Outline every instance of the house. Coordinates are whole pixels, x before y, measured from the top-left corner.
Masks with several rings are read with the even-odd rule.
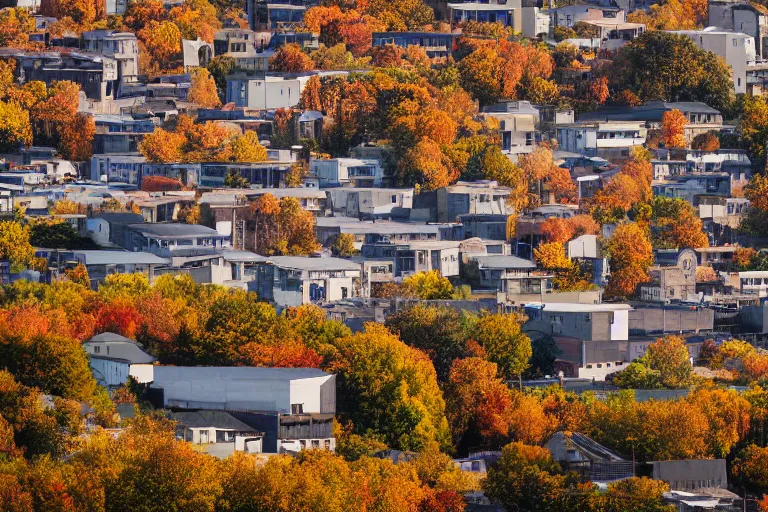
[[[524,1],[522,9],[522,35],[527,38],[545,38],[548,34],[551,22],[550,17],[550,12],[543,9],[543,2],[534,2]]]
[[[496,104],[483,108],[483,116],[495,118],[499,123],[499,128],[502,152],[515,161],[520,154],[527,154],[534,151],[536,144],[536,127],[540,118],[538,109],[526,101],[510,101]]]
[[[604,381],[606,375],[623,370],[630,362],[628,350],[629,328],[629,313],[633,308],[626,304],[531,303],[525,304],[525,312],[529,319],[523,327],[524,331],[534,338],[546,336],[552,337],[562,353],[556,365],[568,377],[591,378]]]
[[[513,214],[505,199],[510,195],[510,188],[500,186],[494,181],[486,181],[466,182],[460,181],[455,184],[441,188],[435,191],[422,192],[414,197],[411,218],[415,215],[432,221],[443,222],[455,222],[460,215],[467,214]]]
[[[134,252],[118,250],[73,250],[71,251],[57,251],[53,253],[48,265],[56,265],[57,273],[62,274],[65,269],[72,268],[80,264],[86,267],[92,288],[97,289],[100,284],[104,282],[107,276],[114,274],[127,274],[140,273],[146,275],[151,284],[154,280],[156,269],[167,268],[170,264],[170,259],[157,256],[153,254],[144,252]]]
[[[635,476],[635,469],[632,461],[628,461],[612,451],[596,442],[587,436],[576,432],[561,432],[554,433],[546,445],[554,460],[560,463],[566,471],[576,471],[584,480],[599,483],[609,483]]]
[[[699,215],[703,222],[703,229],[708,234],[710,245],[732,244],[736,242],[738,234],[738,229],[749,206],[749,200],[742,198],[734,198],[718,196],[698,196],[697,207]]]
[[[361,269],[359,264],[339,258],[314,258],[291,256],[275,256],[258,265],[256,280],[249,284],[249,290],[255,291],[261,300],[269,301],[279,309],[313,303],[322,304],[360,295],[360,285]]]
[[[557,127],[557,139],[560,149],[565,151],[582,154],[588,156],[598,156],[608,160],[619,160],[628,158],[632,147],[639,146],[645,143],[647,130],[644,122],[622,121],[594,122],[586,121]]]
[[[282,414],[304,414],[315,413],[332,414],[336,412],[336,376],[314,368],[222,367],[151,366],[151,389],[155,390],[158,403],[164,408],[195,409],[211,409],[227,411],[273,411]]]
[[[381,187],[384,172],[383,168],[377,160],[364,160],[349,158],[336,158],[326,160],[310,159],[309,166],[310,172],[318,177],[321,187],[338,187],[342,186],[363,187]]]
[[[123,231],[124,226],[143,222],[143,218],[140,214],[117,212],[105,212],[86,219],[86,235],[90,237],[96,244],[102,247],[118,247],[122,242],[124,236]]]
[[[230,173],[238,174],[247,180],[250,185],[262,188],[280,188],[285,186],[285,177],[293,163],[292,161],[278,161],[269,159],[263,162],[245,163],[221,163],[215,162],[201,163],[198,181],[198,186],[202,187],[223,188],[226,176]]]
[[[134,153],[130,154],[95,154],[91,157],[90,164],[90,179],[93,181],[107,183],[120,183],[138,186],[140,182],[143,164],[146,163],[146,159],[140,155]]]
[[[233,103],[237,107],[246,107],[252,109],[263,110],[296,107],[299,103],[302,92],[308,80],[313,76],[322,76],[348,73],[344,71],[330,71],[326,72],[314,72],[299,74],[288,74],[278,75],[272,74],[250,75],[241,71],[227,76],[226,102]]]
[[[756,59],[755,38],[745,33],[723,30],[715,26],[711,26],[700,30],[678,31],[673,32],[690,38],[697,46],[706,51],[710,51],[723,58],[732,71],[732,80],[735,94],[743,94],[747,92],[747,71],[749,63],[753,63]]]
[[[698,300],[696,294],[696,276],[697,258],[695,252],[691,249],[682,249],[680,250],[656,250],[655,255],[655,264],[647,270],[651,279],[650,283],[640,285],[640,300],[652,302],[687,301],[693,301]]]
[[[333,420],[336,410],[336,375],[310,368],[213,367],[146,366],[150,384],[149,395],[156,406],[184,410],[201,410],[223,411],[263,435],[261,450],[265,453],[295,452],[308,448],[334,449]],[[259,449],[250,434],[239,441],[235,435],[235,448],[242,451]]]
[[[271,34],[269,50],[274,51],[287,44],[297,44],[305,50],[311,51],[319,48],[319,34],[317,33],[298,31],[284,28],[277,32]]]
[[[406,277],[415,273],[427,271],[438,271],[443,277],[451,277],[458,276],[460,272],[460,242],[431,240],[427,241],[364,243],[361,250],[363,258],[382,259],[394,261],[394,274],[396,278]]]
[[[614,52],[618,51],[621,47],[640,36],[645,30],[645,25],[641,23],[619,22],[609,19],[602,19],[600,20],[585,20],[584,23],[594,28],[598,35],[597,39],[600,39],[600,49]]]
[[[654,100],[635,107],[603,107],[591,112],[586,112],[580,115],[580,121],[598,121],[645,122],[646,128],[661,129],[663,115],[667,112],[674,110],[680,111],[685,117],[687,122],[685,129],[686,140],[690,143],[696,135],[712,132],[731,131],[735,128],[730,125],[724,125],[723,116],[721,112],[701,102],[667,102],[659,100]],[[692,152],[688,154],[702,154],[702,152]],[[730,154],[735,150],[724,150]]]
[[[488,240],[500,240],[504,241],[508,240],[508,234],[510,230],[510,223],[514,221],[514,217],[506,214],[464,214],[457,216],[460,224],[456,239],[466,239],[476,237]]]
[[[190,274],[197,283],[207,283],[220,284],[230,279],[229,268],[223,260],[222,250],[230,244],[230,235],[222,235],[213,229],[199,225],[169,223],[167,224],[144,223],[124,226],[124,238],[120,245],[130,251],[141,251],[150,253],[160,257],[170,259],[170,265],[166,267],[159,267],[155,270],[158,274],[181,271]]]
[[[715,27],[720,27],[725,30],[736,31],[753,37],[756,56],[764,60],[768,56],[768,11],[760,4],[744,0],[708,0],[708,26]]]
[[[477,283],[481,289],[497,289],[500,293],[523,293],[523,290],[531,290],[535,287],[538,291],[537,296],[541,296],[542,290],[551,289],[551,276],[544,273],[535,273],[536,266],[534,262],[513,256],[495,255],[469,257],[467,267],[475,267],[468,272],[477,273]]]
[[[452,27],[455,25],[469,21],[493,23],[499,23],[505,27],[511,28],[516,32],[522,32],[522,4],[521,0],[512,0],[504,2],[503,0],[493,0],[495,1],[486,3],[475,1],[460,3],[447,3],[449,13],[448,18]]]
[[[139,49],[136,35],[129,32],[121,32],[114,30],[94,30],[83,32],[82,37],[83,49],[88,52],[98,53],[113,59],[117,62],[117,76],[118,86],[117,97],[126,97],[143,95],[144,90],[139,81]]]
[[[152,133],[156,127],[152,119],[136,119],[119,115],[95,114],[94,118],[96,130],[94,137],[94,154],[118,154],[137,153],[139,144],[143,139],[145,134]]]
[[[557,27],[568,27],[572,28],[575,24],[580,22],[602,20],[611,21],[615,23],[624,23],[626,20],[626,13],[623,9],[616,7],[607,7],[591,4],[579,4],[575,5],[567,5],[550,10],[551,26],[553,29]]]
[[[246,451],[250,453],[262,453],[262,439],[263,435],[248,425],[242,422],[225,412],[220,411],[199,410],[201,411],[182,411],[169,413],[168,418],[176,422],[176,438],[193,444],[226,443],[234,443],[238,437],[249,438]]]
[[[214,38],[214,55],[220,56],[224,55],[234,59],[236,68],[251,71],[267,71],[269,58],[275,53],[266,49],[270,42],[271,32],[256,32],[251,30],[238,27],[225,27],[215,33]]]
[[[602,286],[607,283],[609,272],[608,259],[604,257],[602,243],[597,235],[584,234],[571,240],[567,243],[566,250],[568,257],[572,260],[589,264],[592,268],[595,283]]]
[[[292,29],[302,22],[304,14],[307,8],[307,2],[299,0],[266,1],[260,0],[247,0],[245,3],[245,8],[250,28],[256,31],[274,31],[274,29]]]
[[[402,189],[379,188],[369,187],[361,188],[347,187],[325,189],[329,207],[335,216],[363,219],[392,218],[408,218],[413,204],[414,191],[412,188]]]
[[[117,96],[119,84],[118,60],[98,53],[66,51],[68,52],[48,52],[28,51],[4,47],[0,51],[0,59],[14,59],[16,63],[14,74],[17,81],[22,84],[32,81],[42,81],[49,87],[55,81],[72,81],[79,85],[93,111],[110,113],[111,103]]]
[[[138,371],[131,372],[138,365],[144,366],[151,365],[155,362],[155,358],[144,351],[142,345],[130,339],[115,333],[107,332],[96,335],[83,342],[82,346],[89,358],[89,366],[98,384],[108,388],[121,386],[127,382],[131,375],[140,383],[146,383],[145,374]]]
[[[394,243],[407,243],[413,241],[444,240],[451,240],[452,227],[433,224],[424,224],[390,221],[362,222],[356,219],[348,217],[318,217],[315,222],[315,232],[318,242],[325,246],[330,246],[340,234],[348,234],[354,237],[355,246],[359,251],[365,243],[372,244],[383,243],[387,244]]]
[[[423,48],[429,58],[434,58],[446,57],[451,56],[456,45],[456,41],[460,36],[460,34],[450,33],[426,32],[374,32],[372,35],[372,47],[378,47],[389,45],[394,45],[403,49],[413,46]]]

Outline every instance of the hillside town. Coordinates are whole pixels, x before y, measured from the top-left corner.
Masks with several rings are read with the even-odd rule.
[[[702,512],[768,512],[768,5],[760,0],[293,0],[0,0],[0,512],[196,511],[205,512]]]

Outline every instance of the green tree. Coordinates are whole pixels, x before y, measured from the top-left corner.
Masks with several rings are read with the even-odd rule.
[[[452,365],[455,359],[464,357],[468,355],[467,340],[473,319],[466,313],[461,313],[454,308],[445,306],[430,306],[418,304],[410,308],[405,309],[387,318],[386,325],[393,333],[399,335],[400,339],[408,345],[423,351],[432,359],[439,381],[443,382],[447,380]]]
[[[514,315],[502,314],[489,314],[480,317],[477,321],[473,330],[473,338],[480,344],[487,355],[488,360],[498,365],[500,375],[507,379],[521,376],[529,366],[532,353],[531,341],[529,337],[522,332],[519,321]]]
[[[235,170],[230,170],[227,174],[224,179],[224,187],[231,188],[250,188],[250,184],[248,180]]]
[[[647,31],[627,45],[621,48],[610,71],[610,79],[613,90],[629,89],[636,92],[642,100],[658,99],[670,101],[700,101],[719,109],[725,108],[731,100],[732,94],[731,76],[728,67],[713,53],[700,49],[689,37],[662,31]]]

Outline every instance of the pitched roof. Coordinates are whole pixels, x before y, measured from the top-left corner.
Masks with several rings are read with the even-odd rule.
[[[188,428],[209,428],[211,427],[223,429],[229,429],[242,432],[256,432],[256,430],[225,412],[201,410],[203,411],[189,411],[170,413],[169,418],[178,422],[182,425]]]

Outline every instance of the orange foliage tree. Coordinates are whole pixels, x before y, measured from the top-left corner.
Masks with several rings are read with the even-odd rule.
[[[269,61],[269,70],[288,73],[299,73],[314,70],[314,64],[312,60],[303,50],[298,44],[292,43],[280,47]]]
[[[653,262],[653,248],[646,232],[635,223],[626,223],[618,226],[613,235],[605,244],[605,248],[610,256],[610,262],[611,274],[606,294],[610,296],[621,297],[627,297],[633,295],[638,285],[649,280],[647,270]]]
[[[666,148],[684,148],[687,144],[685,136],[685,127],[687,123],[687,119],[683,113],[678,110],[674,109],[673,110],[664,112],[662,118],[662,135]]]
[[[206,68],[198,68],[192,71],[192,81],[188,93],[188,100],[199,105],[201,108],[216,108],[222,105],[217,90],[215,81]]]

